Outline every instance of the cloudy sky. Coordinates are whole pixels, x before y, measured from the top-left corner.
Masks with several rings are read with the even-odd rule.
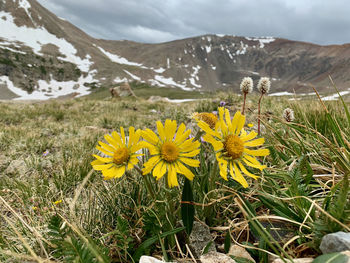
[[[350,0],[344,0],[213,0],[38,0],[41,4],[60,17],[64,18],[94,37],[117,40],[124,39],[150,43],[155,42],[162,42],[210,33],[225,34],[243,36],[272,36],[321,44],[337,44],[350,43]]]

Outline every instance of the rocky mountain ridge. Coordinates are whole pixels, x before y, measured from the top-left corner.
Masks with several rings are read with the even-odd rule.
[[[67,21],[58,17],[43,7],[35,0],[1,0],[0,5],[0,99],[18,98],[23,99],[44,99],[55,98],[69,94],[84,95],[101,86],[112,87],[123,81],[138,81],[162,87],[178,87],[185,90],[207,90],[230,89],[238,92],[241,79],[247,75],[256,80],[265,75],[272,79],[272,92],[287,94],[291,92],[308,93],[312,91],[310,85],[314,86],[322,92],[331,92],[329,74],[340,89],[346,92],[350,81],[350,45],[319,46],[314,44],[269,37],[258,38],[221,35],[207,35],[157,44],[147,44],[128,41],[117,41],[94,39]]]

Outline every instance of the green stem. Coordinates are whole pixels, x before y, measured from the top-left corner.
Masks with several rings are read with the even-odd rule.
[[[144,181],[149,194],[150,194],[154,201],[155,199],[156,201],[156,197],[152,187],[151,186],[151,185],[146,175],[143,175],[142,171],[138,166],[134,166],[135,169],[139,172],[142,177]]]

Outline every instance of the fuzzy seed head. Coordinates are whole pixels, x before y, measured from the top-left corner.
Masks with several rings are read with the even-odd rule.
[[[292,109],[288,108],[284,109],[283,113],[283,117],[287,122],[291,122],[294,121],[295,117],[294,116],[294,111]]]
[[[264,77],[260,78],[260,79],[258,83],[257,88],[259,90],[261,94],[267,94],[269,92],[271,84],[270,79],[267,77]]]
[[[252,92],[253,88],[253,82],[252,78],[248,77],[246,77],[242,79],[240,86],[241,91],[243,94],[247,94]]]

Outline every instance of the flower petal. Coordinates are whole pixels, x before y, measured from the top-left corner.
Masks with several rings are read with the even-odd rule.
[[[244,148],[244,153],[246,153],[250,155],[257,156],[266,156],[270,154],[269,150],[267,149],[249,150],[251,149]]]
[[[259,177],[249,172],[239,160],[238,162],[237,162],[240,168],[244,174],[248,176],[254,178],[252,179],[256,179]]]
[[[249,147],[251,147],[260,146],[264,144],[265,140],[264,138],[258,138],[258,139],[250,141],[244,143],[244,146]]]
[[[157,130],[161,140],[164,141],[165,141],[166,138],[163,123],[162,125],[161,121],[157,121],[156,123],[157,127]]]
[[[176,167],[175,169],[174,165],[169,165],[168,174],[168,185],[170,188],[176,186],[178,186],[178,182],[177,178]]]
[[[186,167],[180,162],[178,162],[175,164],[179,167],[178,168],[179,173],[183,174],[186,178],[192,181],[194,177],[194,174]]]
[[[155,167],[153,171],[153,177],[156,177],[156,180],[158,180],[162,177],[163,177],[167,170],[166,168],[167,166],[165,162],[162,161],[158,163]]]
[[[145,140],[154,145],[157,145],[159,141],[159,139],[155,133],[151,130],[149,129],[145,129],[147,130],[142,131],[142,136]]]
[[[182,157],[180,157],[179,160],[188,165],[192,167],[199,167],[200,162],[198,160]]]
[[[165,136],[167,140],[172,141],[174,140],[175,133],[177,128],[177,124],[175,120],[166,119],[164,126]]]

